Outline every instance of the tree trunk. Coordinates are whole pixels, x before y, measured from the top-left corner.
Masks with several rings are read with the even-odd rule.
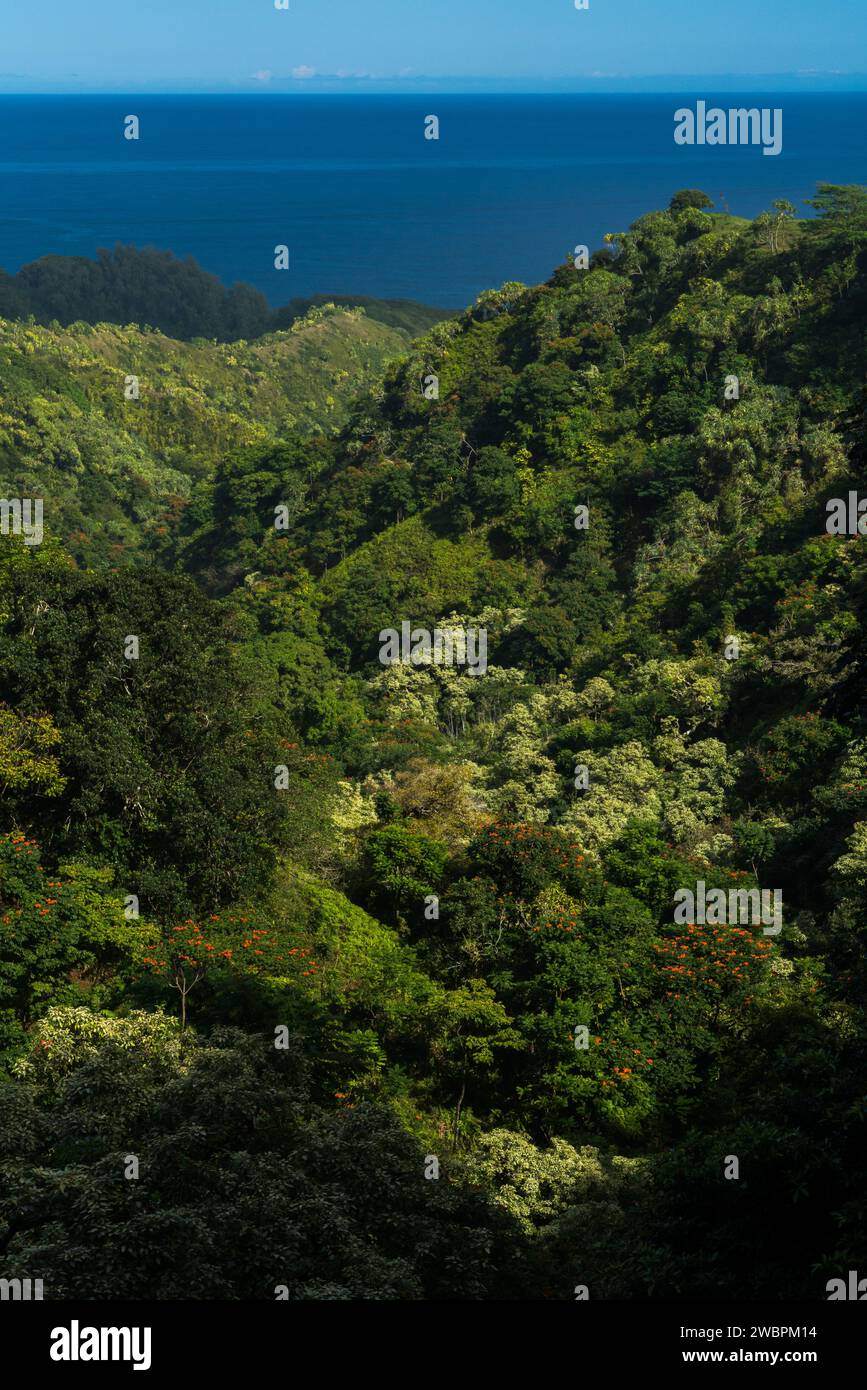
[[[452,1146],[453,1152],[457,1147],[459,1133],[461,1113],[466,1089],[466,1084],[467,1066],[465,1057],[462,1079],[461,1089],[456,1106],[455,1113]]]

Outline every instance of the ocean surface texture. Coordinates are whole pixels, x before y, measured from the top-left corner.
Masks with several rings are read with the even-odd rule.
[[[278,305],[295,296],[327,291],[413,298],[450,309],[468,303],[482,290],[508,279],[538,282],[579,242],[594,247],[649,209],[666,206],[674,189],[701,187],[724,209],[750,218],[781,196],[800,206],[819,182],[867,182],[867,95],[718,94],[708,92],[620,96],[526,96],[0,97],[0,266],[10,272],[46,253],[90,255],[117,242],[156,246],[196,260],[227,283],[247,279]],[[764,156],[760,146],[676,146],[673,112],[700,99],[711,105],[783,108],[783,148],[779,156]],[[289,271],[274,270],[274,248],[283,243],[291,250]],[[124,117],[140,117],[140,140],[124,139]],[[440,140],[425,140],[425,117],[439,116]]]

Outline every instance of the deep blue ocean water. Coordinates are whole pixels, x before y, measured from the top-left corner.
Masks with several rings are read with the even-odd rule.
[[[483,289],[512,278],[530,283],[545,279],[576,243],[600,246],[605,232],[622,230],[641,213],[665,205],[678,187],[699,187],[733,213],[752,217],[780,196],[800,205],[819,182],[867,182],[867,94],[705,93],[619,96],[340,96],[0,97],[0,266],[10,271],[47,253],[89,255],[118,241],[192,255],[227,283],[247,279],[277,305],[294,296],[325,292],[407,297],[446,307],[464,306]],[[720,106],[782,107],[783,151],[773,158],[758,147],[676,146],[673,111],[700,98]],[[142,120],[139,142],[123,139],[123,118],[132,113]],[[285,242],[290,248],[291,270],[274,270],[274,246]],[[440,141],[423,139],[424,118],[433,113],[441,119]]]

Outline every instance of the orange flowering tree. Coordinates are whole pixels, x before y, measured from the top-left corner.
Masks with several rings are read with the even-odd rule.
[[[16,1048],[24,1033],[49,1002],[72,1002],[76,993],[75,976],[92,962],[86,917],[75,894],[69,892],[65,883],[42,867],[38,842],[17,831],[0,837],[0,1051]]]
[[[254,926],[250,915],[227,915],[213,914],[203,923],[190,918],[181,923],[164,929],[148,946],[142,963],[154,974],[163,979],[179,994],[181,1029],[187,1025],[189,995],[200,982],[216,971],[252,972],[275,976],[292,976],[312,981],[321,968],[307,947],[286,947],[267,926]]]
[[[763,981],[772,948],[771,941],[763,936],[760,928],[750,928],[727,924],[688,924],[682,932],[668,936],[654,946],[656,979],[662,984],[665,1000],[680,1001],[691,1010],[700,1013],[712,1023],[716,1023],[724,1006],[734,1007],[751,1004]]]
[[[647,1028],[653,1029],[657,1078],[663,1100],[692,1094],[714,1067],[733,1036],[743,1036],[750,1029],[754,1011],[761,1001],[790,988],[781,977],[776,977],[769,971],[775,944],[762,934],[762,927],[743,927],[732,924],[688,924],[654,942],[648,969]]]

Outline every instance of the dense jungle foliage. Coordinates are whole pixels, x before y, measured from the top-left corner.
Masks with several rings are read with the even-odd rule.
[[[134,329],[2,325],[2,495],[44,497],[45,540],[0,537],[0,1053],[0,1275],[44,1278],[47,1297],[375,1299],[530,1299],[747,1297],[825,1299],[826,1281],[867,1265],[867,723],[865,705],[867,538],[827,531],[827,501],[867,490],[864,468],[867,191],[822,185],[805,220],[782,202],[752,222],[715,214],[694,190],[611,237],[582,270],[569,257],[543,286],[505,285],[395,353],[384,325],[334,309],[256,343],[185,345]],[[382,631],[402,626],[487,631],[488,669],[379,660]],[[783,927],[675,921],[675,893],[697,885],[782,892]],[[141,376],[140,400],[124,400],[127,375]],[[340,374],[339,408],[325,389]]]

